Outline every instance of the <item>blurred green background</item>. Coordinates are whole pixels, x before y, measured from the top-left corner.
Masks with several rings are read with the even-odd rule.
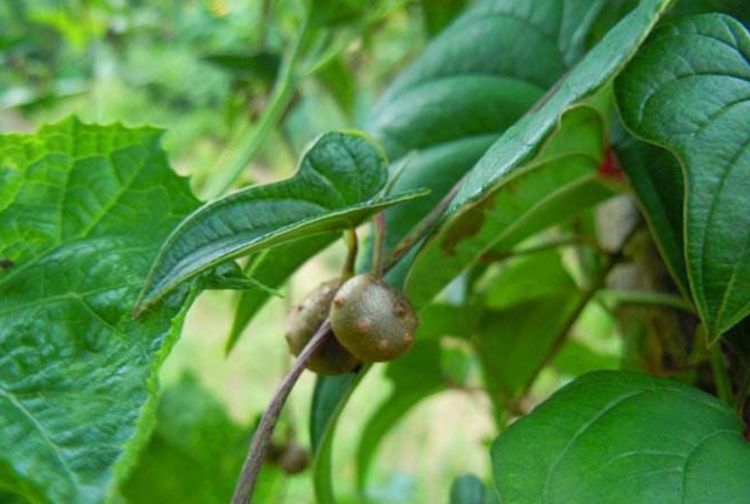
[[[195,193],[205,196],[209,180],[226,167],[267,104],[280,58],[298,33],[301,1],[221,0],[2,0],[0,8],[0,131],[30,131],[73,113],[90,122],[164,127],[163,143],[177,172],[190,176]],[[372,102],[421,49],[438,27],[416,1],[386,1],[374,23],[336,26],[331,35],[347,42],[323,72],[301,82],[279,122],[242,175],[241,184],[269,182],[290,175],[300,152],[311,139],[329,129],[363,127]],[[228,358],[224,351],[236,296],[229,292],[208,292],[201,296],[189,314],[182,337],[162,370],[163,390],[188,383],[213,395],[232,421],[242,426],[240,437],[247,434],[291,363],[282,335],[285,311],[318,283],[337,274],[344,257],[344,246],[338,243],[303,267],[284,290],[284,298],[274,298],[245,332]],[[469,380],[421,403],[388,437],[379,453],[367,492],[373,503],[445,502],[453,478],[466,472],[489,476],[488,446],[497,434],[491,403],[481,389],[474,356],[469,355]],[[378,365],[354,395],[345,412],[334,444],[334,471],[341,502],[359,502],[355,485],[355,449],[365,422],[391,386]],[[280,444],[293,437],[303,446],[309,446],[307,420],[315,376],[307,372],[293,393],[277,433]],[[618,355],[616,329],[607,310],[592,304],[575,333],[599,349],[599,355]],[[312,485],[308,471],[293,476],[269,471],[269,493],[277,503],[312,503]],[[565,375],[548,370],[536,384],[535,403],[565,380]],[[191,401],[178,402],[171,406],[190,416]],[[145,502],[144,498],[122,495],[128,501]],[[199,443],[186,434],[180,442]],[[165,419],[176,421],[166,408]],[[451,341],[444,345],[450,355]]]

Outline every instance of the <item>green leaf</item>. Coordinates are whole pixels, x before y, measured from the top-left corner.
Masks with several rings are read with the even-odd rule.
[[[210,393],[203,389],[194,376],[185,374],[177,384],[165,390],[159,402],[156,427],[148,443],[139,456],[137,464],[126,480],[120,486],[120,493],[126,501],[134,504],[167,503],[224,504],[230,501],[233,493],[235,481],[241,469],[252,430],[236,425],[228,416],[224,408]],[[261,493],[269,490],[269,484],[278,476],[278,470],[267,466],[262,473],[259,488],[255,495],[258,500],[273,497]]]
[[[359,134],[333,132],[320,136],[303,156],[297,173],[290,179],[270,184],[251,187],[204,205],[183,221],[166,240],[144,286],[138,302],[137,312],[143,311],[158,301],[184,281],[229,259],[258,252],[273,246],[313,236],[354,227],[365,218],[388,206],[423,195],[425,191],[413,191],[390,197],[376,197],[387,182],[386,161],[384,155],[375,144]]]
[[[668,148],[681,163],[685,177],[684,222],[685,257],[692,294],[710,339],[716,338],[750,313],[750,201],[749,154],[750,130],[750,35],[740,23],[726,16],[709,14],[681,20],[665,27],[655,34],[617,81],[617,95],[624,122],[634,133],[648,141]]]
[[[30,134],[0,136],[0,256],[11,266],[0,273],[0,441],[0,487],[11,488],[32,500],[66,503],[100,502],[112,488],[115,477],[125,473],[151,427],[158,368],[176,339],[183,317],[184,290],[166,299],[161,307],[139,323],[129,316],[138,291],[163,239],[197,204],[186,183],[169,169],[167,158],[159,146],[160,131],[148,128],[130,129],[115,125],[105,127],[85,125],[72,118]]]
[[[317,502],[321,504],[335,504],[336,500],[334,496],[333,484],[331,476],[331,462],[333,443],[332,433],[350,395],[366,373],[368,367],[366,366],[355,373],[349,373],[337,376],[327,377],[319,377],[316,382],[311,410],[310,423],[310,436],[313,453],[313,464],[312,468],[314,489]]]
[[[491,274],[483,282],[489,285],[483,292],[483,303],[486,308],[494,310],[503,310],[513,306],[545,297],[559,295],[567,295],[576,290],[575,283],[561,262],[560,254],[554,249],[533,254],[520,256],[509,261],[495,274]]]
[[[516,229],[524,229],[523,219],[546,220],[551,225],[560,209],[555,200],[557,194],[572,191],[594,177],[604,152],[604,140],[608,122],[606,117],[600,117],[596,110],[607,111],[596,101],[606,99],[606,92],[602,91],[632,56],[668,6],[669,0],[644,0],[616,25],[535,108],[500,137],[467,175],[444,217],[438,231],[423,245],[406,280],[406,289],[414,305],[421,306],[433,298],[449,281],[492,245]],[[567,209],[590,190],[578,196],[565,198]],[[584,105],[582,101],[596,93],[595,100]],[[542,208],[538,210],[546,219],[538,218],[534,203]],[[551,208],[545,208],[548,200]]]
[[[687,295],[689,288],[684,252],[683,217],[682,213],[684,193],[684,186],[681,168],[676,158],[663,149],[631,138],[617,147],[617,152],[623,168],[638,198],[643,213],[663,258],[680,290]]]
[[[390,159],[395,160],[392,170],[397,171],[406,165],[394,188],[400,190],[426,186],[433,190],[429,196],[387,211],[387,247],[392,249],[414,225],[424,218],[480,158],[499,135],[526,113],[584,53],[585,35],[598,14],[609,2],[601,0],[483,0],[471,6],[427,46],[423,54],[390,86],[374,109],[369,129],[383,145]]]
[[[674,381],[650,377],[639,373],[603,371],[585,375],[559,391],[528,416],[515,423],[495,441],[491,453],[495,483],[503,504],[551,503],[564,504],[596,503],[605,504],[716,504],[745,502],[750,494],[750,446],[742,436],[743,426],[733,411],[714,398],[698,390]]]
[[[439,340],[420,338],[418,334],[413,348],[403,357],[388,364],[386,374],[392,386],[391,391],[366,422],[357,449],[357,484],[361,491],[365,490],[370,467],[377,454],[377,450],[384,438],[413,407],[424,399],[446,388],[441,365],[441,349]]]
[[[424,25],[429,36],[434,36],[443,30],[465,7],[467,0],[422,0],[420,4],[424,19]]]
[[[450,493],[450,504],[484,504],[486,501],[486,493],[484,483],[478,478],[471,474],[465,474],[453,480]]]
[[[598,170],[604,155],[607,120],[596,111],[586,106],[579,106],[563,115],[560,128],[547,142],[537,156],[492,187],[487,188],[485,199],[476,204],[470,203],[425,244],[418,254],[407,276],[406,291],[413,304],[419,308],[431,300],[457,275],[491,248],[509,250],[524,239],[552,225],[560,223],[612,195],[612,191],[605,186]]]

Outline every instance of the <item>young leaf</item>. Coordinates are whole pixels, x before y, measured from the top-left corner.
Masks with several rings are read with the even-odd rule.
[[[495,441],[491,453],[495,483],[501,500],[504,504],[523,504],[532,502],[623,504],[717,504],[745,502],[750,494],[750,447],[743,437],[743,426],[733,411],[708,394],[674,381],[651,377],[638,373],[605,371],[585,375],[559,391],[528,416],[515,423]]]
[[[685,177],[684,220],[685,256],[691,291],[710,338],[715,339],[750,313],[750,203],[747,197],[750,192],[750,71],[750,35],[740,23],[724,15],[703,15],[678,21],[658,31],[617,81],[617,96],[625,124],[636,134],[648,141],[668,148],[681,163]]]
[[[135,313],[140,313],[161,299],[184,281],[229,259],[256,252],[284,243],[355,226],[368,216],[388,206],[422,195],[425,191],[413,191],[394,196],[377,197],[387,182],[386,160],[381,150],[362,135],[334,131],[320,136],[303,156],[299,170],[292,178],[271,184],[251,187],[204,205],[182,222],[166,240],[144,286]]]
[[[558,178],[543,185],[569,183],[594,172],[603,155],[603,148],[596,152],[589,143],[580,144],[585,138],[578,140],[573,137],[574,144],[559,142],[554,134],[583,133],[593,130],[601,145],[607,124],[603,118],[598,126],[574,127],[575,122],[581,122],[580,115],[590,109],[577,106],[587,97],[603,89],[633,55],[670,3],[666,0],[644,0],[607,33],[604,37],[536,108],[503,134],[467,175],[444,217],[440,228],[421,249],[407,278],[406,289],[415,305],[420,306],[430,300],[445,285],[485,250],[498,240],[498,235],[518,225],[515,221],[523,214],[518,207],[507,207],[514,201],[514,193],[507,188],[515,179],[529,179],[534,170],[547,171],[549,176]],[[529,195],[520,194],[519,198],[546,200],[556,193],[546,187]]]
[[[0,135],[0,255],[10,267],[0,271],[0,446],[0,487],[26,495],[30,500],[69,503],[102,502],[116,477],[126,471],[150,429],[158,368],[176,339],[184,314],[184,292],[170,296],[148,319],[135,323],[130,315],[133,302],[162,241],[180,220],[198,205],[186,182],[170,170],[156,130],[84,125],[75,119],[67,119],[31,135]]]

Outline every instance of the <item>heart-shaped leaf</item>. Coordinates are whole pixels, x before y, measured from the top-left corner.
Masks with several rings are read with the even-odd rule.
[[[617,81],[617,95],[624,122],[634,133],[650,142],[668,147],[681,163],[685,176],[684,223],[685,259],[693,297],[711,340],[716,338],[750,313],[750,147],[750,35],[740,23],[725,15],[709,14],[678,21],[659,30],[643,48]]]
[[[495,482],[503,504],[551,503],[560,504],[721,504],[746,502],[750,493],[750,446],[743,437],[743,426],[733,411],[709,395],[678,382],[630,372],[610,371],[590,373],[578,379],[555,394],[532,413],[514,424],[495,441],[491,452]]]
[[[386,207],[423,195],[426,191],[413,191],[395,196],[377,198],[387,181],[386,158],[377,146],[362,135],[332,131],[319,137],[303,156],[297,173],[290,179],[270,184],[251,187],[204,205],[182,222],[166,240],[143,288],[136,311],[141,312],[158,301],[184,281],[229,259],[263,250],[273,246],[312,236],[354,227],[367,217]]]
[[[603,143],[608,122],[605,114],[598,122],[590,116],[593,110],[607,110],[595,101],[582,108],[580,103],[594,93],[600,92],[600,99],[607,98],[600,91],[614,78],[633,55],[670,3],[666,0],[644,0],[607,33],[604,37],[536,108],[503,134],[484,155],[463,181],[437,232],[427,241],[417,256],[407,278],[406,289],[413,303],[419,306],[429,301],[454,277],[487,249],[522,224],[524,219],[540,220],[535,213],[555,217],[559,211],[554,188],[560,187],[562,193],[575,188],[595,173],[604,155]],[[538,203],[538,210],[523,199]],[[579,197],[567,198],[575,204]],[[534,170],[543,174],[533,178]]]
[[[127,129],[120,126],[88,126],[70,118],[31,135],[0,135],[0,257],[8,267],[0,274],[0,487],[18,492],[34,502],[83,503],[103,501],[116,476],[125,472],[150,429],[158,368],[177,337],[184,312],[184,293],[171,296],[142,323],[131,320],[131,306],[162,241],[184,216],[198,206],[185,181],[174,174],[158,144],[160,133],[152,129]]]

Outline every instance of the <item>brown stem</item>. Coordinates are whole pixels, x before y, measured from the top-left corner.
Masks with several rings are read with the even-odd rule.
[[[303,371],[310,358],[321,346],[329,335],[330,329],[329,321],[327,319],[319,328],[297,358],[291,368],[278,387],[256,430],[239,478],[237,482],[231,504],[249,504],[252,500],[253,493],[265,456],[266,451],[270,443],[272,433],[286,399]]]
[[[374,229],[374,236],[372,270],[373,275],[377,278],[382,278],[384,269],[386,240],[386,224],[384,212],[380,212],[375,216],[373,221]]]

